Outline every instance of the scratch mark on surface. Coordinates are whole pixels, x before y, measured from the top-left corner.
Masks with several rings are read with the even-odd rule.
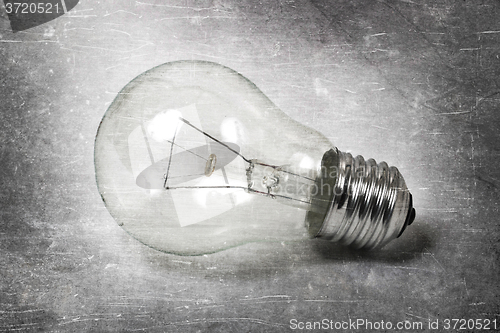
[[[418,5],[422,5],[421,4],[408,0],[399,0],[400,2],[412,4]]]
[[[323,67],[332,66],[339,67],[341,66],[337,63],[327,63],[325,64],[318,64],[304,65],[301,67],[306,68],[312,68]]]
[[[8,332],[26,330],[31,329],[36,325],[40,325],[40,323],[38,322],[36,323],[28,323],[18,324],[8,325],[0,327],[0,330],[1,328],[3,332]]]
[[[406,315],[417,318],[428,321],[430,319],[428,318],[424,318],[426,317],[419,316],[409,313],[405,313]]]
[[[30,313],[34,312],[45,311],[42,309],[32,309],[28,310],[16,310],[6,311],[0,310],[0,314],[11,314]]]
[[[482,97],[477,98],[476,104],[476,108],[477,110],[477,106],[485,100],[489,100],[492,97],[496,95],[500,94],[500,90],[496,90]],[[493,100],[495,100],[494,98]]]
[[[306,299],[305,302],[316,302],[333,303],[358,303],[363,300],[316,300]]]
[[[201,10],[207,10],[216,9],[213,7],[204,7],[198,8],[182,6],[168,5],[162,5],[154,3],[148,3],[144,2],[136,1],[136,4],[141,5],[145,5],[159,7],[177,8],[180,9],[188,9],[200,11]]]
[[[378,36],[387,35],[387,33],[383,32],[385,33],[376,33],[378,34],[369,35],[369,37],[374,37]]]
[[[68,15],[66,16],[73,18],[84,18],[93,17],[97,17],[97,15],[72,15],[70,10],[70,12],[67,12],[69,13],[64,15]]]
[[[425,254],[429,254],[436,263],[440,266],[443,271],[446,271],[444,267],[442,265],[435,257],[433,253],[431,252],[426,248],[423,249],[428,252]]]
[[[189,262],[177,260],[170,260],[173,262],[185,264],[191,265],[192,263],[193,262]]]
[[[128,35],[129,37],[132,36],[128,33],[124,31],[115,29],[110,29],[110,31],[112,31],[122,33]]]
[[[371,127],[373,127],[385,130],[389,130],[391,129],[380,126],[375,125],[371,125]]]
[[[104,16],[104,17],[119,13],[124,12],[122,13],[130,14],[135,16],[139,16],[138,14],[131,12],[123,10],[117,10],[117,11],[109,13],[106,13]]]
[[[159,20],[162,21],[166,20],[185,19],[192,19],[196,20],[213,19],[235,19],[238,17],[228,16],[202,16],[204,17],[198,16],[184,16],[180,17],[173,17],[163,18]]]
[[[133,52],[138,50],[142,48],[150,45],[154,45],[154,43],[148,42],[146,42],[146,43],[134,49],[128,50],[108,49],[110,48],[99,47],[83,45],[75,45],[73,46],[87,49],[94,49],[98,50],[114,52],[127,53]],[[74,51],[71,49],[70,49],[70,50]]]
[[[142,331],[151,330],[155,328],[159,328],[171,326],[180,326],[197,325],[201,323],[216,323],[227,322],[225,323],[234,322],[243,322],[245,321],[273,327],[287,327],[286,325],[278,323],[274,323],[270,322],[257,318],[243,317],[230,318],[226,318],[220,317],[222,318],[209,318],[195,319],[178,322],[173,322],[162,325],[148,327],[137,329],[129,330],[132,331]]]
[[[461,111],[453,112],[439,113],[434,114],[436,115],[454,115],[467,114],[473,112],[470,110],[468,111]]]
[[[77,28],[64,28],[64,32],[79,30],[90,31],[94,31],[94,30],[93,26],[92,28],[79,27]]]
[[[271,295],[267,296],[264,296],[252,298],[248,298],[240,299],[242,301],[248,301],[259,300],[273,298],[291,298],[291,296],[285,295]]]
[[[34,41],[36,40],[31,41],[27,41],[9,40],[0,40],[0,42],[7,43],[58,43],[58,41],[48,40],[42,40]]]
[[[225,307],[225,305],[223,304],[213,304],[215,305],[210,305],[195,307],[189,306],[187,305],[175,307],[174,310],[186,309],[187,310],[192,311],[196,311],[203,310],[211,308],[218,308]]]
[[[493,34],[500,33],[500,31],[481,31],[483,32],[478,32],[478,34]]]
[[[476,169],[476,165],[474,160],[475,156],[474,137],[472,133],[470,134],[471,140],[471,157],[472,171],[474,178],[474,184],[477,188],[477,178],[476,173],[477,175]]]
[[[393,268],[403,269],[412,270],[416,270],[428,272],[434,273],[434,271],[433,270],[425,269],[417,267],[413,267],[399,266],[393,266],[389,268]]]
[[[65,166],[76,163],[82,160],[84,158],[82,157],[80,158],[78,158],[72,161],[67,162],[61,165],[61,166]]]
[[[441,212],[454,213],[458,211],[454,209],[442,208],[427,208],[423,207],[418,209],[422,210],[431,211]]]

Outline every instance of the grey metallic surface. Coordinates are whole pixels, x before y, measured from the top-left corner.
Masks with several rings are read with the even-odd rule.
[[[427,322],[449,318],[500,319],[499,277],[499,143],[500,5],[498,1],[289,1],[264,3],[249,1],[81,1],[71,12],[41,26],[13,34],[4,13],[0,19],[0,140],[1,144],[0,295],[0,331],[182,331],[289,331],[291,320],[304,321],[364,319],[388,322]],[[164,254],[144,246],[125,233],[107,213],[94,181],[93,143],[100,120],[114,97],[131,79],[155,65],[184,58],[216,61],[243,74],[258,86],[279,108],[291,117],[327,135],[341,150],[397,165],[413,195],[417,218],[402,236],[375,253],[356,252],[318,239],[295,243],[270,243],[250,244],[208,256],[186,258]]]
[[[318,231],[318,227],[306,217],[306,221],[311,234],[311,226],[316,237],[350,246],[356,249],[363,249],[368,250],[382,247],[402,234],[406,227],[412,223],[416,213],[412,205],[412,197],[399,170],[395,167],[390,167],[384,162],[378,163],[372,159],[365,160],[362,156],[353,157],[350,153],[339,152],[336,148],[325,153],[322,164],[336,178],[332,191],[332,196],[328,211]],[[329,161],[336,165],[328,165]],[[331,185],[325,181],[326,185]]]

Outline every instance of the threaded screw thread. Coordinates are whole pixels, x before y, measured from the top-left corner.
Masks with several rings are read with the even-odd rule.
[[[413,222],[415,215],[412,202],[412,196],[408,190],[403,177],[395,166],[390,167],[384,162],[377,164],[374,159],[365,160],[361,155],[354,158],[350,153],[341,152],[337,150],[338,170],[330,206],[319,231],[315,237],[324,238],[333,242],[339,242],[360,249],[371,249],[382,246],[393,239],[399,237],[406,227]]]

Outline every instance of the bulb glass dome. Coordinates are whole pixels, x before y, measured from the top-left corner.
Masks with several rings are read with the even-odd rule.
[[[95,143],[95,165],[99,190],[110,213],[123,228],[143,243],[165,252],[190,255],[209,253],[253,241],[300,239],[308,235],[304,224],[306,211],[311,208],[310,187],[317,176],[323,155],[332,145],[324,136],[298,123],[279,110],[256,86],[239,74],[225,67],[210,62],[182,61],[159,66],[135,78],[119,93],[102,120]]]

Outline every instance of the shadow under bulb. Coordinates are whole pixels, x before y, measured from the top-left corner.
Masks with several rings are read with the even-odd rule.
[[[282,112],[251,82],[233,70],[214,63],[201,61],[178,61],[164,64],[141,74],[124,87],[114,100],[102,120],[95,142],[95,165],[98,188],[107,208],[119,225],[141,242],[161,251],[182,255],[197,255],[215,252],[250,242],[269,241],[286,241],[315,237],[367,249],[379,247],[399,236],[415,217],[411,196],[399,171],[394,167],[341,152],[323,135],[295,121]]]

